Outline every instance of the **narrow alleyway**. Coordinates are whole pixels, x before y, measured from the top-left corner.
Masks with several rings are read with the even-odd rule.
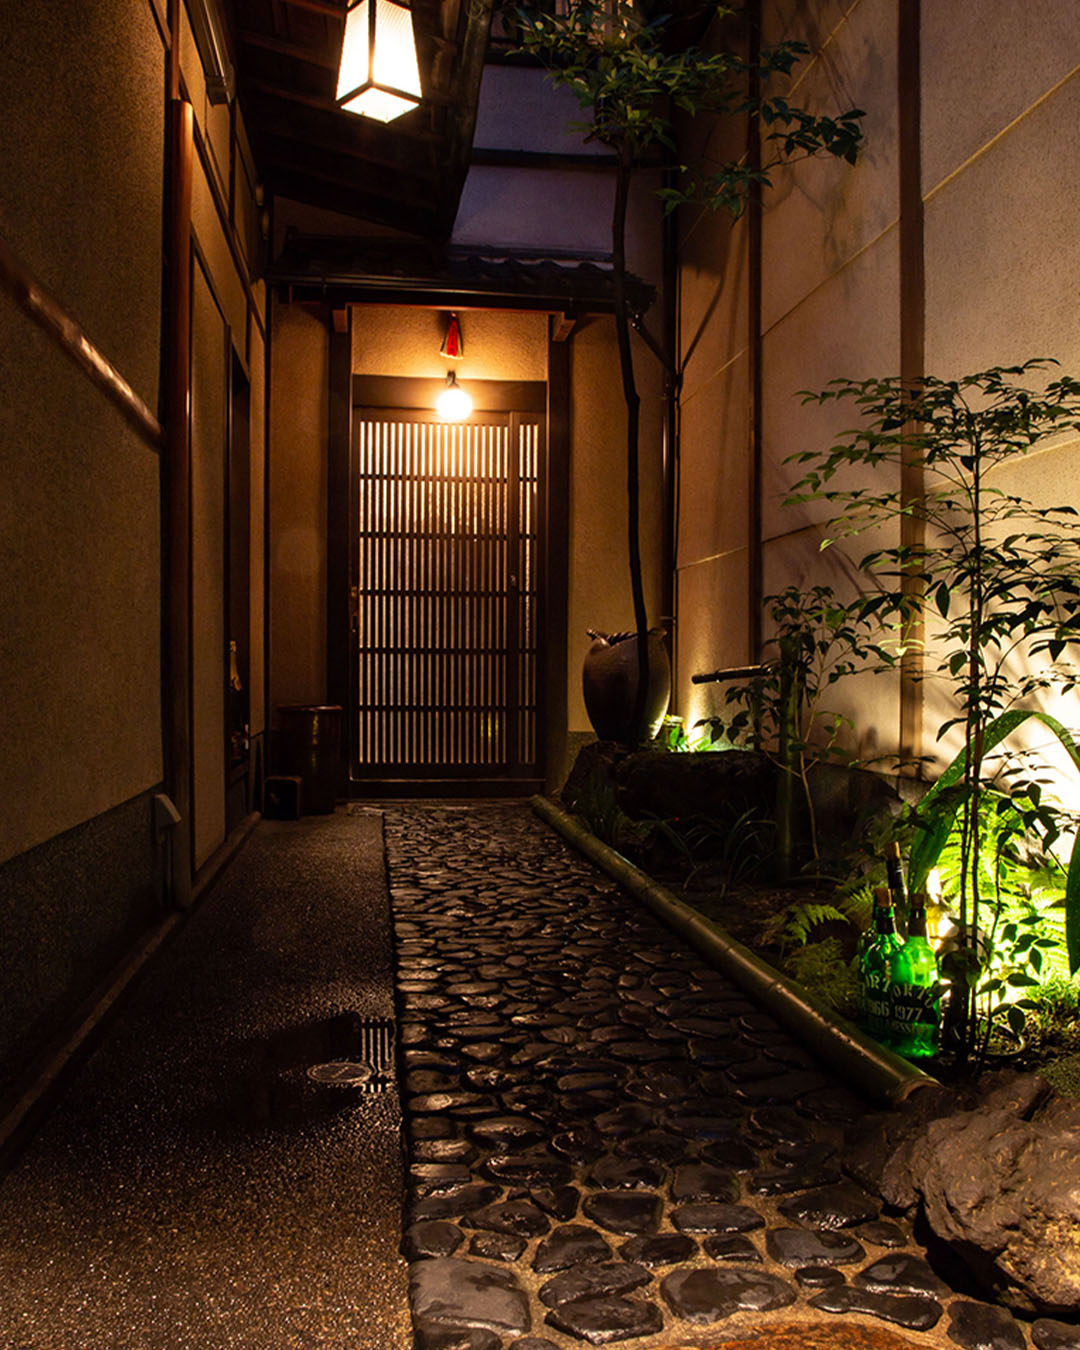
[[[910,1228],[842,1174],[843,1132],[870,1110],[727,982],[520,804],[398,805],[260,826],[211,895],[143,975],[44,1127],[0,1185],[0,1344],[20,1350],[347,1350],[411,1350],[436,1350],[567,1350],[587,1344],[707,1348],[763,1333],[771,1350],[891,1350],[904,1346],[1047,1350],[1013,1319],[952,1292],[928,1266]],[[377,1034],[393,1016],[396,961],[398,1064],[380,1055]],[[367,1060],[387,1073],[357,1087],[350,1067]]]

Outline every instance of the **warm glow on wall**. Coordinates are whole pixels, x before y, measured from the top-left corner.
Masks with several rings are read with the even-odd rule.
[[[422,95],[411,13],[408,7],[393,0],[360,0],[348,6],[336,95],[337,103],[346,111],[388,122],[417,106]]]
[[[449,372],[446,378],[446,386],[440,393],[436,402],[436,412],[445,421],[457,422],[466,419],[472,411],[472,399],[457,383],[455,372]]]

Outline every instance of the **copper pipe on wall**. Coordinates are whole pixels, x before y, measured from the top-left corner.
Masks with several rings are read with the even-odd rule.
[[[764,636],[762,621],[764,586],[763,489],[764,474],[763,457],[762,291],[763,285],[762,202],[761,184],[751,177],[747,205],[748,231],[748,375],[750,480],[748,536],[748,656],[752,661],[760,656]],[[755,0],[748,8],[750,28],[750,101],[760,98],[760,77],[756,73],[761,51],[761,0]],[[752,175],[761,169],[762,158],[760,121],[751,115],[748,119],[747,162]]]
[[[921,135],[920,0],[901,0],[898,9],[899,179],[900,314],[901,374],[906,389],[915,390],[925,373],[925,298],[924,207],[922,192]],[[922,754],[922,721],[924,690],[924,622],[920,612],[907,631],[900,666],[901,687],[900,694],[899,745],[902,759],[917,764]],[[921,457],[909,447],[905,452],[900,487],[902,502],[909,503],[924,497],[924,478]],[[901,541],[906,548],[921,549],[924,543],[924,523],[907,510],[901,518]],[[909,597],[922,595],[925,584],[921,576],[904,573],[903,590]],[[917,435],[923,428],[911,421],[902,428],[905,436]]]
[[[163,428],[148,407],[60,304],[36,279],[4,240],[0,237],[0,282],[27,316],[31,318],[107,397],[150,448],[160,451],[163,441]]]
[[[165,320],[165,460],[163,468],[164,520],[164,742],[166,787],[182,819],[174,832],[171,881],[173,902],[182,907],[190,903],[192,891],[191,637],[190,633],[191,593],[189,403],[191,314],[191,210],[194,143],[194,118],[191,103],[172,98],[168,111],[169,214],[166,226],[168,280]]]

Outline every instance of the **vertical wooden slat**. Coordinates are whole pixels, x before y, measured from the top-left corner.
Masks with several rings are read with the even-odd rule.
[[[506,451],[507,538],[505,555],[507,574],[505,594],[505,674],[503,716],[507,739],[507,762],[512,773],[517,772],[520,764],[519,736],[520,670],[518,656],[521,590],[522,585],[520,511],[521,487],[521,429],[519,417],[511,415]]]
[[[367,771],[494,774],[527,770],[535,753],[536,647],[532,626],[535,613],[539,471],[537,428],[530,422],[512,430],[506,419],[449,426],[416,419],[385,417],[357,421],[359,598],[358,724],[361,761]]]

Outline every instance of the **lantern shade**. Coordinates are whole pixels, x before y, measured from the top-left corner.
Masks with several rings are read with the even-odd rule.
[[[410,9],[394,0],[360,0],[348,8],[335,98],[343,110],[387,122],[417,106],[422,94]]]

